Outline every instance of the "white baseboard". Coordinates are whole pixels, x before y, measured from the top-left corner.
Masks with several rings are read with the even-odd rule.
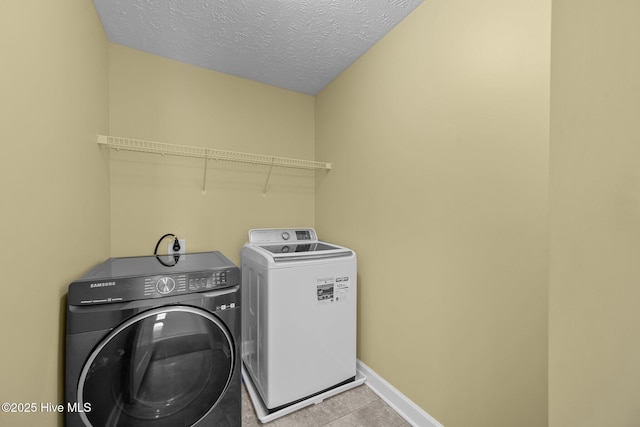
[[[357,370],[366,377],[365,384],[410,424],[415,427],[444,427],[444,426],[381,377],[361,361],[357,359]]]

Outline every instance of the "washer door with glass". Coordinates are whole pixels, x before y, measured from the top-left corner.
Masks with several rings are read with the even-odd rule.
[[[78,408],[91,408],[80,415],[87,426],[167,426],[176,427],[193,425],[209,413],[226,391],[232,376],[235,356],[233,341],[226,327],[216,316],[205,310],[186,306],[167,306],[146,311],[129,319],[111,331],[92,352],[82,370],[78,386]]]

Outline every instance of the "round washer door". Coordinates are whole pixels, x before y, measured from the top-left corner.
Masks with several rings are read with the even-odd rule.
[[[111,331],[108,336],[99,343],[90,355],[81,372],[78,388],[78,407],[91,409],[80,414],[87,426],[191,426],[204,417],[225,393],[232,376],[235,356],[233,341],[226,327],[216,316],[205,310],[186,306],[166,306],[143,312],[127,320]]]

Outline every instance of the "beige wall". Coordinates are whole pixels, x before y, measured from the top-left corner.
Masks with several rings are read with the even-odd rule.
[[[316,184],[316,224],[320,236],[354,248],[359,255],[359,300],[358,357],[443,424],[450,426],[544,426],[547,421],[547,217],[549,102],[550,1],[435,1],[424,2],[404,21],[319,94],[316,101],[316,156],[332,162],[336,169]]]
[[[50,402],[56,404],[63,403],[65,293],[69,283],[110,254],[108,162],[94,142],[95,134],[108,131],[107,42],[92,2],[77,0],[30,2],[0,1],[0,160],[2,244],[0,250],[2,277],[0,304],[0,402]],[[62,425],[62,417],[39,412],[35,414],[8,414],[0,412],[0,426],[45,426]]]
[[[640,153],[640,3],[633,1],[553,0],[553,26],[551,116],[551,240],[549,329],[550,427],[640,426]]]
[[[158,239],[165,233],[173,233],[187,240],[187,252],[219,250],[238,263],[240,250],[250,228],[265,227],[314,226],[314,172],[274,168],[265,196],[263,192],[269,167],[211,161],[207,171],[206,194],[202,192],[204,161],[124,152],[111,152],[112,256],[151,254]],[[109,49],[110,103],[110,131],[112,135],[178,144],[305,159],[314,159],[314,97],[191,66],[112,44]],[[167,240],[161,247],[165,252]]]

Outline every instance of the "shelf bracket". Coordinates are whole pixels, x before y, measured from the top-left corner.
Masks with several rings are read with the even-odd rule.
[[[206,181],[207,173],[208,161],[208,157],[205,157],[204,162],[204,168],[202,188],[202,193],[205,194],[206,194]]]
[[[275,162],[275,158],[272,158],[271,164],[269,170],[264,187],[262,193],[263,197],[267,195],[266,194],[272,171]]]

